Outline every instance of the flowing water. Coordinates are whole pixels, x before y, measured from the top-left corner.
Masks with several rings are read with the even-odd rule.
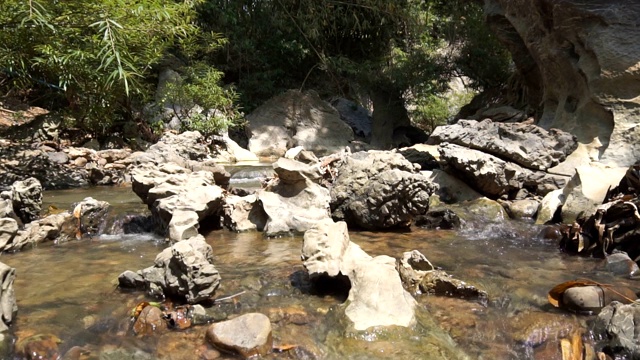
[[[553,308],[547,302],[547,290],[561,282],[584,277],[603,282],[633,285],[604,271],[600,260],[572,257],[559,252],[555,243],[536,237],[539,228],[523,222],[466,224],[462,231],[414,229],[409,232],[350,232],[351,239],[370,254],[401,257],[403,252],[416,249],[426,255],[432,263],[456,277],[487,290],[490,302],[483,304],[463,299],[418,295],[418,324],[412,329],[397,328],[361,333],[347,331],[339,309],[346,293],[327,291],[320,293],[310,286],[300,259],[302,236],[266,239],[258,232],[238,233],[220,230],[207,234],[222,281],[216,297],[244,292],[233,300],[207,308],[208,313],[218,319],[255,311],[267,314],[272,321],[275,346],[296,345],[292,350],[269,355],[274,358],[313,359],[429,359],[452,358],[487,359],[561,359],[558,339],[587,324],[590,317],[568,314]],[[136,270],[151,266],[155,257],[165,246],[161,239],[151,234],[122,234],[116,222],[107,230],[116,234],[54,244],[46,244],[14,254],[3,254],[0,260],[17,269],[15,288],[19,310],[13,330],[17,341],[36,335],[52,335],[60,339],[60,354],[75,346],[82,346],[83,354],[67,359],[197,359],[203,356],[214,357],[204,338],[205,326],[196,326],[183,331],[169,331],[155,336],[137,337],[130,332],[129,313],[137,303],[146,299],[141,292],[123,292],[116,287],[118,275],[125,270]],[[149,213],[129,188],[94,188],[45,192],[45,208],[52,204],[64,209],[87,196],[110,202],[116,218]],[[234,358],[221,353],[220,358]]]

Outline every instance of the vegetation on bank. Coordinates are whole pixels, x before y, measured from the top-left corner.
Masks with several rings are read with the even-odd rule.
[[[177,114],[187,129],[196,129],[212,134],[238,123],[241,117],[240,108],[247,113],[274,95],[291,88],[312,88],[325,95],[339,95],[364,103],[378,95],[391,102],[396,101],[411,112],[412,118],[427,128],[444,123],[469,96],[449,96],[448,85],[453,77],[464,77],[469,87],[477,91],[504,86],[509,75],[509,55],[492,36],[483,21],[481,5],[469,0],[405,0],[401,1],[367,0],[338,1],[334,0],[111,0],[101,1],[5,0],[0,5],[0,87],[3,94],[65,114],[65,127],[77,127],[98,136],[118,132],[123,123],[133,121],[147,125],[148,104],[154,102],[181,108]],[[169,85],[162,99],[154,99],[159,71],[170,67],[180,74],[181,79]],[[198,104],[203,110],[195,114],[189,110]]]

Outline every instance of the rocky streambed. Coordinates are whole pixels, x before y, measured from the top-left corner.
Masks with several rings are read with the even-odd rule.
[[[613,277],[601,260],[568,256],[558,251],[557,242],[538,238],[539,226],[508,220],[504,222],[466,222],[460,230],[429,230],[415,227],[409,232],[382,232],[350,231],[350,239],[371,255],[388,255],[400,258],[403,252],[415,249],[425,254],[434,265],[487,291],[490,297],[484,301],[423,294],[416,296],[416,324],[409,327],[390,327],[361,332],[348,329],[336,311],[346,299],[347,291],[333,284],[324,288],[312,285],[301,260],[302,236],[286,236],[267,239],[259,232],[212,231],[204,237],[212,249],[215,265],[222,279],[215,298],[242,294],[204,308],[212,323],[255,312],[265,314],[271,322],[274,348],[282,352],[273,352],[267,357],[300,359],[441,358],[544,359],[561,358],[560,340],[576,331],[588,331],[590,317],[573,315],[551,307],[546,300],[549,285],[585,276],[604,283],[632,283],[628,280]],[[134,335],[130,312],[141,301],[158,301],[137,291],[117,290],[117,276],[125,269],[139,269],[148,266],[165,246],[162,238],[145,233],[134,235],[98,235],[78,241],[42,245],[28,251],[3,255],[3,262],[18,269],[15,285],[19,314],[11,328],[19,346],[35,339],[41,347],[45,338],[65,359],[148,359],[235,358],[213,348],[205,339],[206,324],[193,326],[185,330],[162,329],[143,335]],[[110,188],[110,210],[115,217],[148,212],[127,188]],[[44,205],[79,201],[88,196],[100,197],[106,195],[103,188],[44,192]]]

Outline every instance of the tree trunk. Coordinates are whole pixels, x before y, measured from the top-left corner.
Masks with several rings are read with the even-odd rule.
[[[380,86],[370,91],[370,95],[373,105],[373,112],[372,135],[370,143],[374,148],[383,149],[391,149],[394,145],[393,135],[396,128],[410,125],[408,114],[403,102],[401,91],[392,86],[384,87]]]

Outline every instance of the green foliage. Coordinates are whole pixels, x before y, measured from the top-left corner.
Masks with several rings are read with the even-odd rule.
[[[170,106],[173,110],[170,114],[178,117],[184,126],[184,130],[198,130],[205,136],[211,136],[238,124],[242,116],[235,104],[238,96],[232,88],[222,88],[219,83],[224,73],[204,64],[200,63],[186,68],[179,81],[169,82],[164,89],[164,96],[160,103],[165,107]]]
[[[416,125],[424,130],[428,133],[432,132],[437,126],[444,125],[450,122],[459,111],[461,107],[469,103],[476,94],[474,91],[462,91],[460,92],[452,92],[436,95],[434,94],[419,98],[416,102],[415,108],[411,112],[412,121]]]
[[[138,108],[150,99],[154,86],[154,67],[170,52],[191,56],[207,53],[221,44],[216,39],[200,32],[194,20],[195,14],[194,7],[200,0],[183,1],[175,0],[113,0],[93,1],[83,0],[69,1],[47,0],[5,0],[0,3],[0,71],[4,72],[2,86],[5,91],[27,91],[27,97],[44,99],[46,108],[57,107],[69,113],[76,121],[77,125],[97,133],[107,133],[115,121],[134,117]]]

